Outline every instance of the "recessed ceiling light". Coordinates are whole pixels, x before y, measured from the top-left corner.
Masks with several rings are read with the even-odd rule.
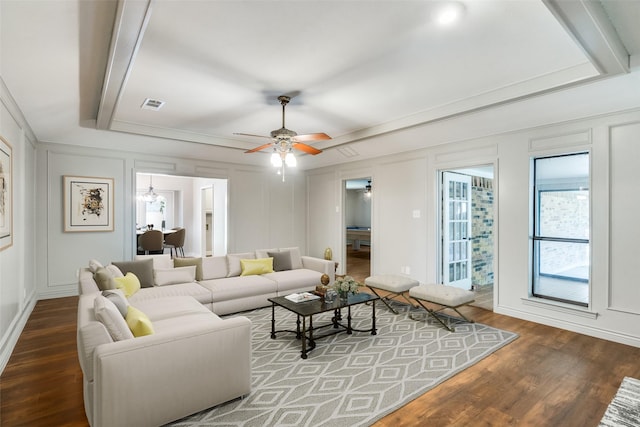
[[[464,11],[464,7],[462,3],[456,2],[447,2],[437,9],[434,13],[434,17],[436,22],[441,25],[449,25],[459,20],[462,15]]]

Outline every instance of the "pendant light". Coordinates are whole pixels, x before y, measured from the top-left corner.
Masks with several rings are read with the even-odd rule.
[[[143,193],[143,199],[147,202],[154,202],[156,201],[158,196],[154,191],[154,189],[152,183],[152,175],[149,176],[150,180],[149,189],[144,195]]]

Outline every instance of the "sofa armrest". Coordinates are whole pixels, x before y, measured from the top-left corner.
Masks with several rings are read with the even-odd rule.
[[[80,268],[77,273],[78,277],[78,291],[79,295],[93,293],[101,291],[98,286],[93,277],[93,273],[89,269],[85,267],[86,268]]]
[[[192,324],[184,321],[184,326],[163,333],[97,346],[94,356],[94,398],[92,427],[161,425],[249,393],[251,389],[251,322],[245,317],[240,316],[221,321]]]
[[[335,278],[335,263],[334,261],[308,256],[301,256],[303,268],[317,271],[324,274],[328,275],[330,279],[330,284],[334,282]]]

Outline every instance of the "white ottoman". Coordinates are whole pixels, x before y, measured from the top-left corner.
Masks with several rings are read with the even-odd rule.
[[[413,279],[404,276],[394,275],[377,275],[375,276],[371,276],[365,279],[365,285],[370,288],[373,293],[380,298],[380,299],[393,313],[398,314],[398,312],[387,303],[394,298],[401,296],[412,306],[411,302],[403,293],[419,285],[419,282]],[[389,294],[383,297],[377,292],[381,290],[389,292]]]
[[[409,292],[410,297],[417,301],[420,306],[426,310],[428,314],[435,318],[441,324],[450,331],[455,332],[455,329],[445,324],[441,318],[437,316],[437,312],[448,308],[453,310],[467,322],[474,323],[457,310],[457,308],[475,301],[475,294],[471,291],[466,290],[456,287],[438,284],[424,284],[411,288]],[[427,302],[440,305],[441,309],[435,310],[431,309],[425,306],[422,302]]]

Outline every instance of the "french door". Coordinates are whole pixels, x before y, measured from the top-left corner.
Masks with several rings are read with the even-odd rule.
[[[471,176],[448,172],[443,172],[442,177],[442,237],[442,279],[444,284],[467,289],[471,288],[472,247],[471,240],[472,221],[471,208]]]

